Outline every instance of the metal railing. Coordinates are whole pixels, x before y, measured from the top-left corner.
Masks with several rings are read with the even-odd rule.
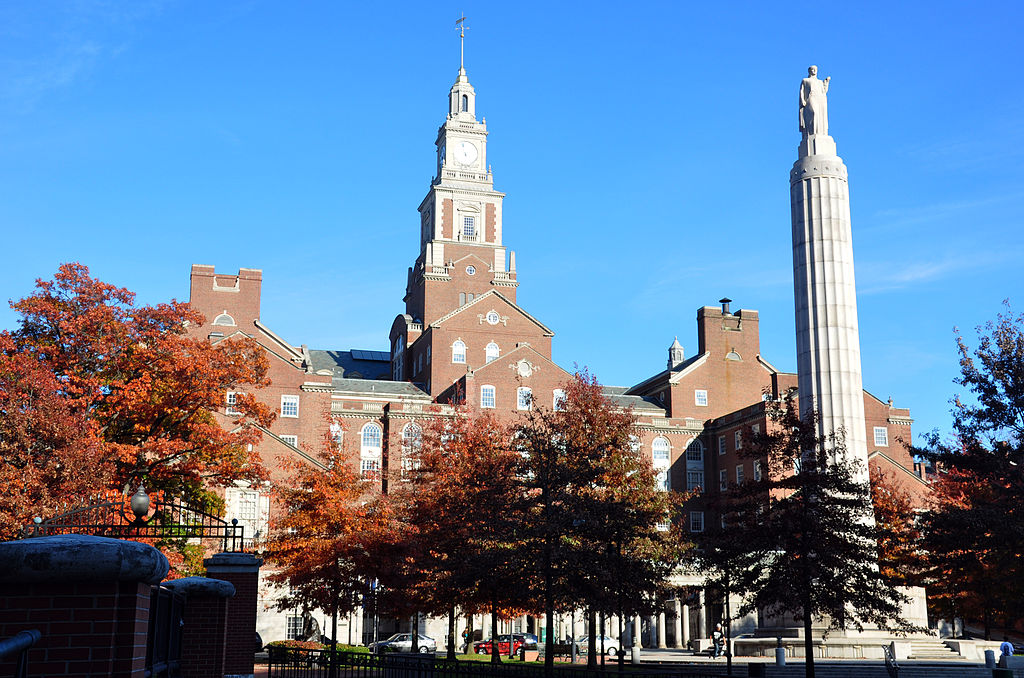
[[[885,662],[885,667],[890,678],[898,678],[899,672],[899,666],[895,658],[895,656],[890,646],[883,646],[883,651]]]
[[[610,663],[602,670],[590,670],[583,666],[556,666],[550,674],[546,674],[543,665],[506,663],[494,664],[484,661],[453,661],[439,658],[429,654],[396,654],[374,655],[362,653],[342,652],[335,653],[333,667],[331,650],[312,650],[271,646],[269,650],[268,678],[546,678],[606,678],[618,672],[617,664]],[[629,678],[663,678],[667,675],[677,678],[701,678],[722,673],[717,667],[706,671],[695,667],[681,667],[677,665],[658,670],[636,671],[634,666],[628,669]]]
[[[0,660],[16,657],[13,678],[25,678],[27,674],[27,658],[28,650],[40,640],[42,634],[37,630],[25,630],[20,632],[9,638],[0,640]]]

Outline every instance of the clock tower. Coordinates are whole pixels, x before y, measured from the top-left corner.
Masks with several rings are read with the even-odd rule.
[[[410,268],[405,299],[406,313],[419,323],[427,324],[494,288],[514,303],[517,284],[514,253],[509,253],[502,243],[502,202],[504,195],[493,188],[493,176],[487,162],[487,136],[486,120],[476,118],[476,93],[469,81],[464,67],[460,67],[457,78],[449,92],[447,117],[439,129],[435,142],[437,155],[436,172],[426,196],[419,206],[420,224],[420,250],[414,266]]]
[[[549,356],[551,332],[516,306],[517,277],[515,253],[507,250],[503,243],[502,193],[494,189],[492,171],[487,162],[488,133],[485,119],[477,117],[477,95],[466,74],[463,64],[449,92],[447,114],[436,135],[436,173],[419,208],[419,252],[413,265],[408,270],[404,312],[395,319],[390,332],[392,380],[414,381],[435,398],[472,370],[512,350],[524,341]]]

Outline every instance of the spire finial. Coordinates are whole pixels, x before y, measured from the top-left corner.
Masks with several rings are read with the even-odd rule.
[[[460,72],[464,71],[464,44],[465,30],[468,28],[465,23],[467,17],[463,14],[456,22],[456,29],[460,31]]]

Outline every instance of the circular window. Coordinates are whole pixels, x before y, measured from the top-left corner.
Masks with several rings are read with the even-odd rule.
[[[466,267],[466,273],[471,276],[476,274],[476,270],[474,266],[471,265]]]
[[[492,310],[493,311],[489,311],[486,317],[487,322],[492,325],[496,325],[501,320],[497,312]]]

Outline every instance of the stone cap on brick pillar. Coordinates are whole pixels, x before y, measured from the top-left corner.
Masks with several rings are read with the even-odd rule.
[[[0,543],[0,583],[18,583],[64,581],[119,581],[158,584],[169,572],[169,562],[162,553],[150,545],[138,542],[85,535],[56,535]]]
[[[263,563],[262,559],[248,553],[226,552],[215,554],[211,557],[204,560],[203,563],[206,568],[208,573],[245,572],[258,570]]]
[[[231,598],[235,596],[236,591],[234,585],[227,581],[202,577],[188,577],[165,582],[163,587],[182,593],[187,597]]]

